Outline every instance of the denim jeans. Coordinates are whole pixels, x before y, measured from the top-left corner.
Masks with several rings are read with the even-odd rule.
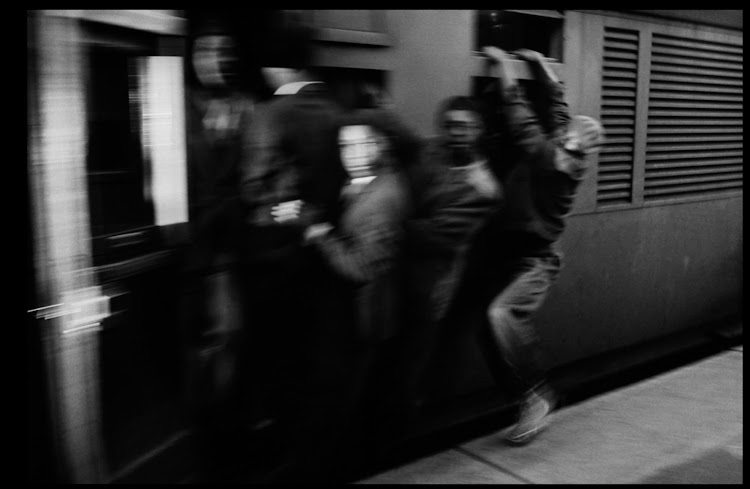
[[[561,266],[560,255],[553,251],[537,256],[528,256],[505,260],[499,273],[501,278],[490,283],[493,296],[486,310],[486,321],[482,321],[479,337],[481,347],[496,381],[509,380],[502,375],[509,370],[515,387],[523,392],[535,387],[545,380],[546,374],[539,336],[534,320],[535,313],[539,310],[558,275]]]

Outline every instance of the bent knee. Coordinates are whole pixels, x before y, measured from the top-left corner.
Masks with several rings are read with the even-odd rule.
[[[501,306],[491,306],[487,309],[487,317],[490,323],[494,326],[500,326],[507,323],[510,320],[512,320],[513,316],[512,312],[509,308]]]

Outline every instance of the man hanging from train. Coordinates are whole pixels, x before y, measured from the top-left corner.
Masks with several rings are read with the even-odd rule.
[[[480,343],[493,376],[506,389],[509,379],[520,400],[519,420],[505,438],[511,445],[528,443],[544,428],[555,405],[556,397],[548,382],[543,360],[540,338],[533,317],[541,306],[557,276],[561,265],[558,241],[565,227],[565,219],[572,207],[576,191],[587,170],[589,155],[599,150],[604,138],[603,128],[596,120],[583,116],[570,117],[563,96],[563,88],[540,54],[524,49],[516,54],[528,62],[535,79],[527,92],[537,96],[528,104],[510,69],[506,52],[490,46],[485,52],[499,73],[499,90],[495,92],[498,124],[501,136],[507,138],[501,157],[492,161],[501,164],[496,169],[501,176],[505,191],[505,201],[500,211],[492,216],[479,234],[470,253],[465,277],[449,321],[456,327],[474,322],[466,316],[476,310],[487,316],[475,322],[485,325],[480,329]]]

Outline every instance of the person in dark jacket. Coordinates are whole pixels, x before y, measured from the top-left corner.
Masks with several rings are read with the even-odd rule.
[[[399,322],[396,303],[400,300],[399,287],[399,265],[402,261],[403,232],[411,205],[408,183],[400,165],[394,164],[388,133],[393,126],[387,117],[374,108],[347,117],[339,132],[341,158],[349,177],[342,191],[342,213],[335,228],[327,222],[309,227],[306,236],[318,250],[330,268],[344,280],[356,285],[356,330],[363,341],[381,341],[392,336]]]
[[[341,214],[334,222],[313,224],[305,233],[306,242],[321,256],[329,277],[318,283],[318,297],[323,310],[312,348],[317,355],[310,367],[313,372],[305,405],[308,410],[308,422],[299,451],[309,469],[296,471],[296,479],[323,481],[345,480],[348,470],[368,460],[369,451],[352,447],[361,445],[368,430],[364,428],[365,395],[370,388],[375,363],[387,342],[398,333],[403,295],[403,232],[412,202],[408,184],[399,164],[395,162],[400,126],[395,123],[392,115],[376,109],[358,110],[344,117],[339,133],[340,155],[348,176],[341,193]]]
[[[233,30],[221,12],[203,11],[191,12],[189,62],[187,72],[187,121],[188,125],[187,154],[190,177],[190,217],[193,242],[188,254],[188,271],[209,282],[210,296],[222,295],[219,289],[231,290],[226,284],[230,279],[232,263],[237,259],[237,232],[241,225],[241,209],[239,197],[239,165],[242,133],[249,123],[258,96],[237,82],[237,68],[240,62]],[[198,335],[238,328],[238,314],[223,314],[222,308],[213,308],[214,321],[208,320],[194,332]],[[214,302],[232,302],[228,297],[213,297]]]
[[[203,452],[207,478],[212,479],[224,471],[241,410],[237,403],[237,368],[242,338],[243,309],[237,270],[242,213],[240,198],[239,173],[242,133],[251,121],[254,105],[263,98],[263,93],[247,82],[255,60],[243,54],[239,48],[238,33],[228,11],[202,9],[188,12],[188,62],[186,67],[187,123],[187,152],[191,243],[186,249],[182,296],[182,311],[186,333],[189,395],[200,447]]]
[[[305,415],[303,406],[308,372],[316,354],[309,346],[315,341],[319,310],[315,293],[319,289],[320,258],[304,245],[303,232],[310,224],[332,220],[336,214],[340,191],[346,177],[338,156],[338,127],[341,110],[323,83],[310,70],[312,28],[283,13],[271,17],[260,68],[273,93],[271,99],[256,105],[252,121],[243,136],[240,176],[240,198],[243,210],[241,253],[242,302],[246,313],[246,343],[240,360],[247,427],[267,432],[281,453],[288,450]]]
[[[457,96],[445,100],[437,112],[437,121],[440,133],[439,137],[424,142],[416,162],[407,168],[415,201],[415,210],[406,227],[408,306],[406,324],[400,339],[400,349],[397,359],[398,368],[394,368],[395,392],[402,406],[401,431],[406,430],[416,418],[423,397],[422,386],[438,333],[453,297],[465,263],[466,252],[475,235],[491,212],[502,202],[502,188],[492,171],[488,155],[483,144],[486,124],[485,111],[477,101],[469,97]]]
[[[533,101],[538,113],[532,110],[507,66],[506,53],[496,48],[485,48],[485,52],[499,70],[500,101],[497,113],[511,145],[506,153],[511,158],[496,160],[505,166],[496,170],[503,176],[505,203],[501,210],[492,216],[479,234],[471,252],[465,280],[452,314],[456,329],[473,322],[464,315],[474,310],[486,314],[480,334],[480,342],[491,370],[500,386],[507,387],[509,378],[520,399],[520,418],[506,438],[509,443],[522,444],[531,441],[545,425],[555,402],[555,396],[547,381],[539,335],[533,322],[534,314],[540,308],[559,272],[561,264],[557,243],[565,227],[565,218],[572,207],[576,191],[587,170],[587,156],[597,151],[603,143],[603,129],[597,120],[582,116],[570,117],[563,96],[562,86],[538,53],[523,50],[517,54],[529,63],[535,76],[537,99]]]

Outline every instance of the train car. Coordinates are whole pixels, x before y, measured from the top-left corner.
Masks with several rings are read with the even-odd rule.
[[[601,119],[609,137],[578,193],[561,245],[566,260],[562,274],[537,318],[552,372],[564,391],[698,345],[712,334],[742,334],[729,328],[742,320],[743,46],[741,11],[477,10],[299,10],[316,29],[314,62],[343,101],[353,87],[374,86],[387,94],[395,111],[423,137],[434,135],[434,109],[446,96],[475,93],[491,76],[480,46],[527,47],[544,53],[564,83],[571,112]],[[77,482],[191,482],[197,455],[192,442],[190,369],[199,353],[189,351],[179,313],[180,263],[189,238],[190,202],[186,126],[185,68],[187,21],[182,10],[45,10],[27,12],[28,228],[28,350],[34,388],[29,395],[31,480]],[[509,407],[509,400],[497,392],[473,337],[467,334],[440,355],[453,359],[451,368],[430,372],[439,388],[430,393],[428,413],[413,430],[414,439]],[[516,59],[511,66],[519,78],[530,78],[524,63]]]

